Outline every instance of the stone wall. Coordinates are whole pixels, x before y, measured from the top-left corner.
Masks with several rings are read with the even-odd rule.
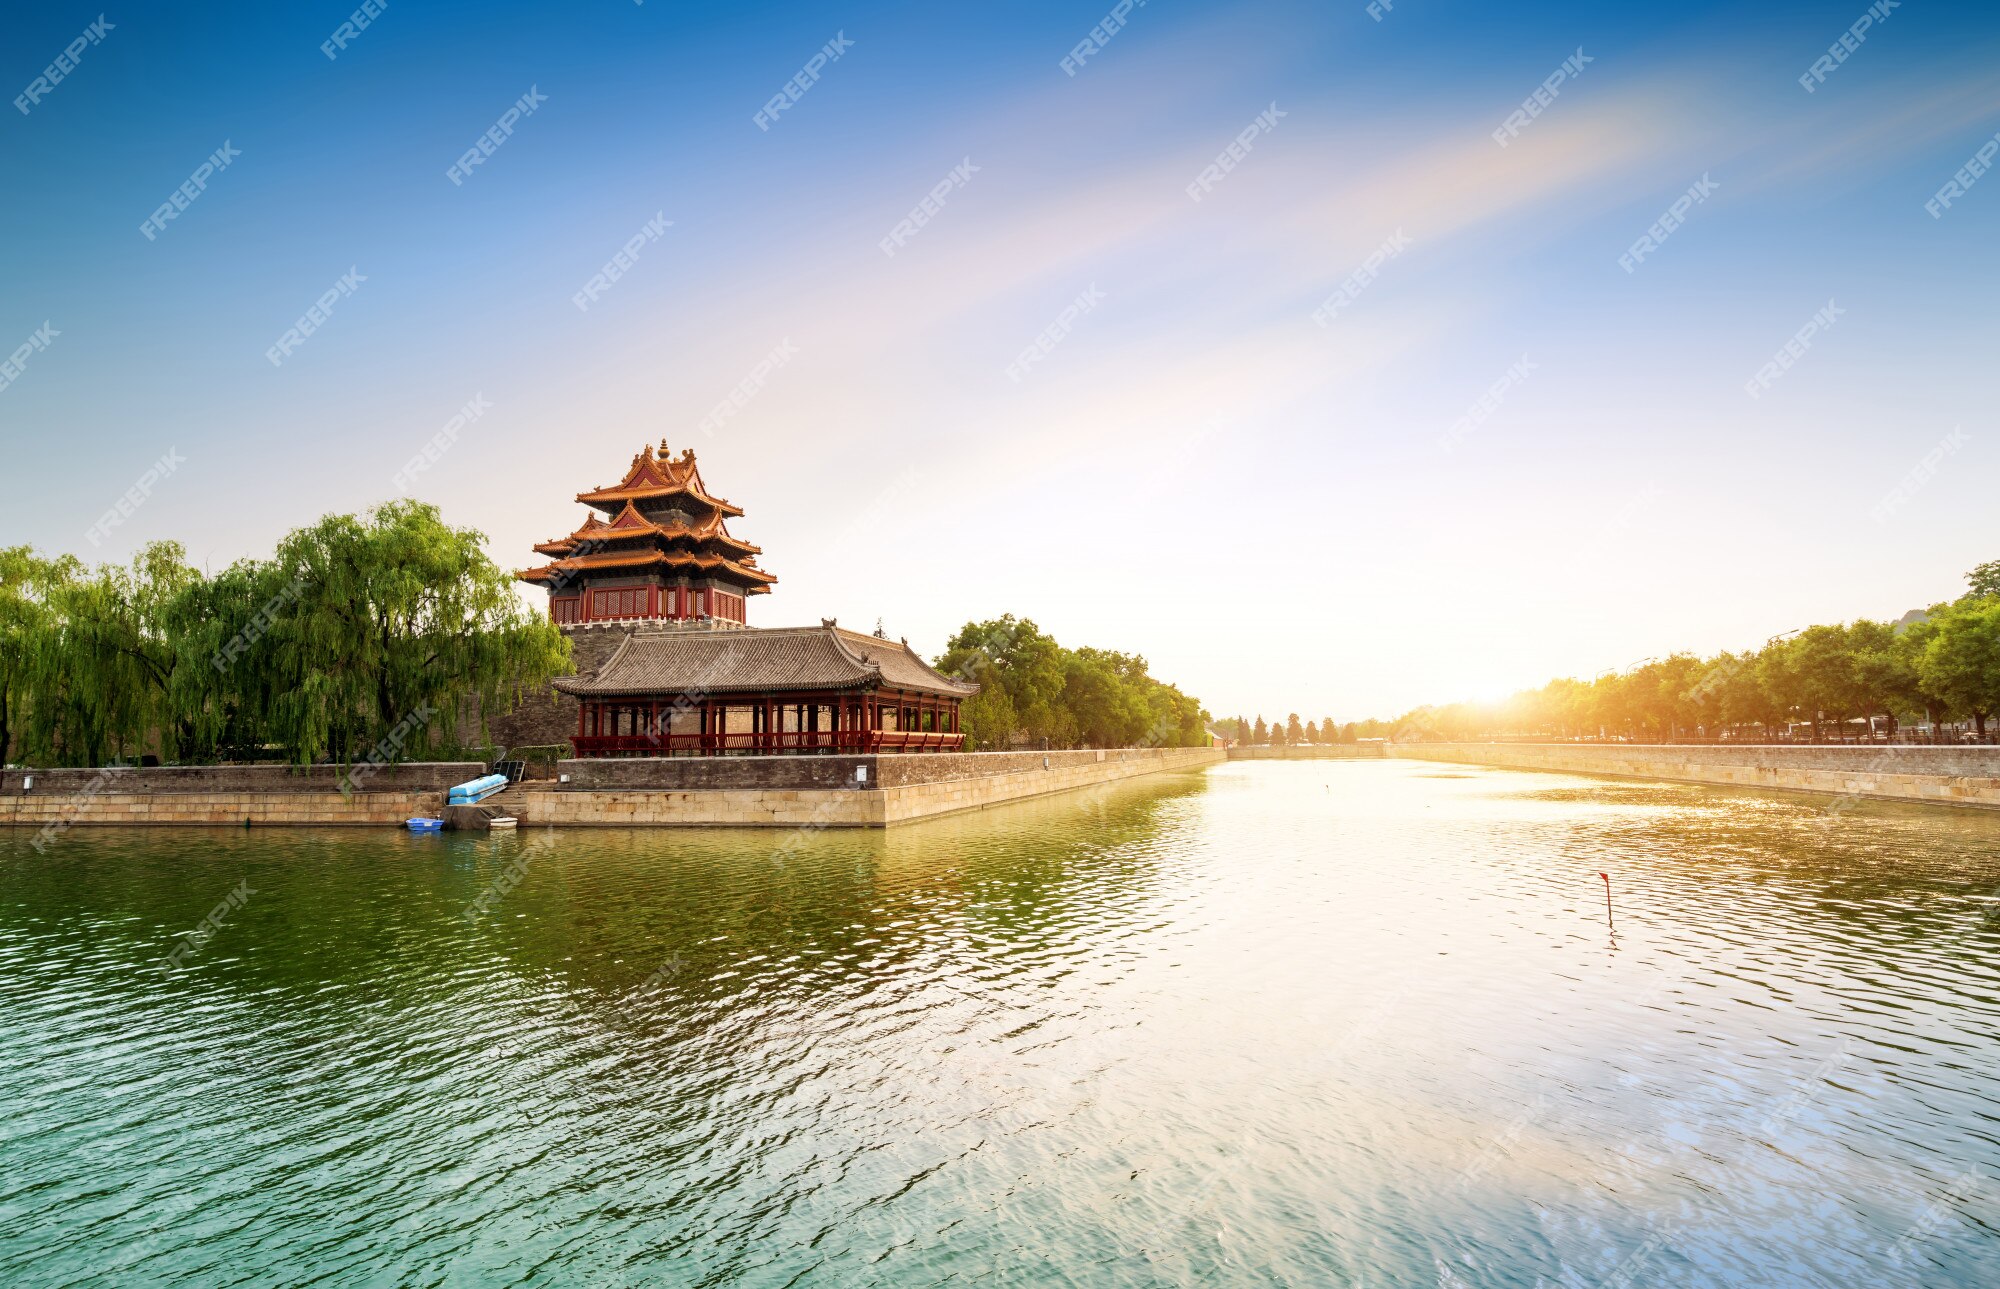
[[[485,803],[518,818],[524,826],[663,826],[686,825],[877,827],[1164,771],[1197,769],[1224,759],[1216,748],[1018,753],[916,754],[894,756],[616,759],[563,762],[570,783],[518,783]],[[482,774],[479,764],[423,763],[383,770],[351,797],[337,792],[337,766],[294,772],[281,767],[197,767],[142,771],[34,771],[34,789],[21,792],[18,771],[0,789],[0,822],[33,827],[78,824],[398,824],[412,815],[438,815],[448,786]],[[869,769],[866,786],[853,780],[857,766]]]
[[[488,714],[484,724],[484,740],[502,748],[566,745],[579,727],[580,701],[546,686],[536,691],[518,691],[506,711]],[[570,641],[577,675],[590,675],[603,665],[633,631],[630,623],[588,623],[566,625],[561,629]],[[470,746],[482,741],[480,716],[476,708],[459,724],[460,743]]]
[[[883,758],[885,776],[891,776],[883,792],[884,823],[891,824],[957,811],[979,809],[1029,797],[1087,787],[1160,772],[1196,770],[1225,760],[1222,748],[1163,748],[1159,749],[1122,749],[1065,753],[983,753]],[[935,762],[939,774],[927,775],[923,762]],[[988,757],[1013,758],[1008,761],[986,761]]]
[[[356,790],[343,795],[338,786],[346,771],[339,766],[214,766],[113,769],[8,770],[0,774],[0,824],[42,829],[92,825],[202,825],[221,826],[392,825],[418,814],[435,815],[449,787],[485,773],[481,763],[428,763],[384,767],[367,775]]]
[[[909,754],[888,756],[612,759],[562,763],[572,782],[565,785],[521,784],[495,798],[527,826],[649,826],[878,827],[1165,771],[1197,769],[1224,760],[1220,750],[1162,748],[1030,753]],[[856,766],[870,768],[865,788],[852,778]]]
[[[1905,746],[1667,745],[1524,743],[1486,744],[1401,744],[1391,747],[1391,755],[1401,758],[1477,764],[1506,768],[1642,778],[1968,806],[2000,807],[2000,747]]]

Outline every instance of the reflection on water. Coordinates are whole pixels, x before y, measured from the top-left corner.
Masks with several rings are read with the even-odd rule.
[[[1012,1284],[1589,1285],[1982,1285],[2000,1283],[2000,817],[1408,763],[1258,761],[873,833],[605,832],[418,838],[384,832],[74,831],[41,857],[21,832],[0,837],[0,1277],[9,1283],[605,1284]],[[1612,874],[1618,935],[1607,933],[1600,870]]]

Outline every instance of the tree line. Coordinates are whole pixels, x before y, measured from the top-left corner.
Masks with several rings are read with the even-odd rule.
[[[1143,656],[1095,648],[1062,646],[1031,621],[1010,615],[964,625],[933,663],[944,674],[981,685],[980,692],[961,705],[960,720],[966,750],[989,750],[1025,746],[1054,748],[1207,745],[1207,714],[1196,699],[1151,676]]]
[[[1380,722],[1352,722],[1342,725],[1329,716],[1322,721],[1306,721],[1302,724],[1298,713],[1290,713],[1284,721],[1273,720],[1267,725],[1261,713],[1251,722],[1240,716],[1219,720],[1214,727],[1218,732],[1244,746],[1288,746],[1352,743],[1363,737],[1382,737],[1381,732],[1373,728]]]
[[[269,559],[244,559],[211,576],[189,565],[182,545],[167,540],[146,546],[127,565],[90,568],[71,556],[43,557],[27,546],[0,549],[0,753],[48,766],[94,766],[152,756],[174,764],[271,758],[349,763],[373,754],[399,760],[451,746],[457,714],[475,699],[483,710],[504,710],[518,691],[539,689],[571,668],[568,640],[517,596],[514,578],[486,557],[482,533],[449,527],[429,504],[396,500],[362,515],[333,515],[286,535]]]
[[[1985,738],[1987,719],[2000,709],[2000,560],[1973,569],[1967,594],[1894,623],[1867,620],[1812,626],[1769,641],[1760,649],[1704,657],[1682,652],[1589,680],[1560,678],[1496,704],[1459,704],[1420,707],[1385,725],[1387,733],[1405,740],[1449,740],[1501,735],[1668,740],[1687,737],[1772,736],[1776,731],[1808,725],[1816,739],[1860,721],[1891,733],[1905,723],[1971,722],[1977,737]]]

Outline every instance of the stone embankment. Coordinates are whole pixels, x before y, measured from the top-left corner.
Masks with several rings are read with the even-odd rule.
[[[1504,768],[1626,777],[1974,807],[2000,808],[2000,747],[1968,746],[1655,745],[1540,743],[1423,743],[1391,745],[1390,754],[1399,758],[1475,764]]]
[[[524,826],[646,826],[879,827],[1166,771],[1197,769],[1224,760],[1220,749],[1153,748],[1013,753],[964,753],[869,756],[600,759],[559,762],[558,779],[520,782],[488,801]],[[84,825],[393,825],[415,815],[440,815],[448,787],[486,773],[480,763],[411,763],[367,775],[343,793],[339,767],[195,767],[160,769],[7,771],[0,779],[0,823],[55,830]]]
[[[110,769],[7,770],[0,773],[0,824],[59,829],[81,825],[397,825],[413,815],[437,813],[450,786],[485,773],[482,763],[412,763],[380,768],[356,767],[351,778],[341,766],[216,766]]]
[[[709,825],[781,827],[879,827],[1167,771],[1197,769],[1223,760],[1221,750],[1155,748],[1039,752],[909,754],[881,756],[618,759],[562,762],[570,783],[525,782],[502,795],[523,825],[612,826]]]

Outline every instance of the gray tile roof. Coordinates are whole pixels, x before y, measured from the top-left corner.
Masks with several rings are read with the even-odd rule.
[[[979,686],[952,680],[935,671],[903,643],[850,632],[825,623],[817,627],[766,629],[636,629],[596,673],[556,680],[556,689],[581,696],[872,688],[877,686],[960,697],[976,693]]]

